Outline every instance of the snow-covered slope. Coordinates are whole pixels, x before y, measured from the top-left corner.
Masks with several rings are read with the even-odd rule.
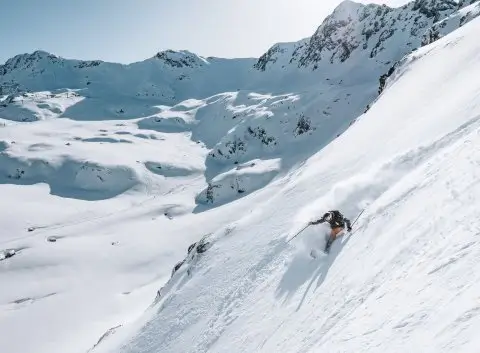
[[[413,302],[411,319],[402,320],[394,315],[409,315],[401,296],[417,290],[428,295],[439,290],[440,277],[413,276],[414,260],[421,261],[427,272],[442,265],[470,263],[469,271],[478,269],[470,256],[478,249],[469,228],[450,228],[459,218],[442,219],[447,208],[435,207],[431,222],[425,215],[434,205],[422,202],[422,193],[438,193],[438,201],[456,197],[454,206],[464,201],[463,183],[473,183],[475,175],[466,167],[475,160],[477,76],[475,32],[478,28],[478,2],[457,4],[448,0],[419,0],[397,9],[343,2],[310,39],[275,45],[260,59],[203,58],[187,51],[164,51],[145,61],[128,65],[63,59],[44,52],[19,55],[0,67],[0,216],[0,347],[9,352],[111,352],[302,351],[347,351],[376,345],[386,351],[399,351],[415,342],[408,330],[418,323],[418,337],[430,337],[423,324],[440,318],[420,301]],[[359,222],[359,229],[348,245],[335,244],[331,258],[311,262],[303,256],[314,246],[321,247],[323,228],[308,229],[296,242],[286,246],[285,239],[327,208],[339,207],[353,218],[364,205],[369,205]],[[444,322],[460,329],[477,318],[473,307],[457,320],[446,314]],[[442,236],[442,221],[448,231],[464,230],[448,248],[446,242],[422,243]],[[461,352],[471,352],[440,331],[438,351],[446,351],[449,345]],[[457,293],[454,286],[434,298],[448,310],[456,309],[446,300]],[[379,312],[366,300],[370,288],[378,289]],[[349,315],[360,315],[355,306],[364,300],[367,313],[353,320]],[[452,154],[469,156],[464,165],[453,159]],[[444,168],[461,168],[464,180]],[[404,288],[398,279],[404,276],[414,283]],[[474,344],[466,326],[464,342]],[[381,329],[381,323],[392,318],[396,322]],[[396,342],[399,348],[387,349],[386,341]],[[426,38],[443,38],[424,47]],[[412,238],[417,232],[428,234],[429,238]],[[328,334],[342,329],[335,341]],[[426,226],[436,227],[437,233],[428,233]],[[476,203],[474,188],[468,203]],[[388,232],[381,229],[384,223],[392,227]],[[468,290],[464,305],[470,305]]]
[[[412,54],[399,69],[380,98],[364,116],[342,136],[313,157],[291,178],[263,192],[264,203],[250,212],[239,216],[233,229],[216,231],[210,238],[213,247],[191,264],[188,272],[177,272],[161,300],[146,312],[146,322],[121,349],[116,348],[114,335],[103,347],[107,351],[134,352],[403,352],[476,352],[480,343],[474,330],[480,325],[479,292],[480,255],[478,202],[480,105],[478,99],[480,66],[477,60],[480,50],[477,34],[480,29],[478,18],[439,41]],[[320,227],[307,229],[300,239],[287,245],[286,240],[308,220],[333,207],[340,207],[351,219],[367,206],[353,234],[334,244],[331,255],[312,260],[307,256],[311,244],[302,245],[302,240],[320,238],[326,230]]]
[[[187,51],[178,52],[169,50],[157,54],[153,57],[142,62],[124,65],[99,61],[81,61],[64,59],[42,51],[37,51],[31,54],[22,54],[9,59],[0,69],[0,95],[16,95],[23,92],[54,91],[72,89],[87,99],[70,111],[61,111],[63,115],[79,119],[103,119],[111,117],[120,117],[137,116],[152,104],[171,104],[200,94],[204,97],[217,93],[236,89],[235,85],[245,74],[254,62],[254,59],[237,59],[233,60],[212,58],[205,59]],[[114,115],[123,107],[118,105],[116,111],[105,111],[97,101],[108,104],[118,103],[119,99],[136,107],[136,110],[126,110],[124,106],[121,115]],[[98,115],[92,117],[92,110]],[[223,76],[222,80],[217,79]]]

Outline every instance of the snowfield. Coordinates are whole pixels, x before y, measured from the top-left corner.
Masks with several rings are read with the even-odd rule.
[[[480,326],[480,177],[480,55],[478,1],[456,3],[448,0],[418,0],[399,8],[343,2],[310,39],[275,45],[259,59],[204,58],[186,51],[165,51],[143,62],[129,65],[67,60],[42,52],[16,56],[0,68],[0,346],[6,353],[58,353],[368,352],[477,353],[480,342],[476,332]],[[329,229],[324,225],[310,226],[290,241],[310,220],[318,219],[329,209],[339,209],[352,221],[359,217],[353,231],[334,242],[329,256],[322,252]]]

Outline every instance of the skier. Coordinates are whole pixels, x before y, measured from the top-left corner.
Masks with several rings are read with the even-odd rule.
[[[336,210],[331,210],[323,215],[321,219],[314,221],[309,222],[309,225],[314,225],[323,223],[328,222],[331,228],[331,232],[324,251],[328,253],[332,244],[341,232],[345,229],[345,224],[349,233],[352,229],[350,220],[344,217],[340,211]]]

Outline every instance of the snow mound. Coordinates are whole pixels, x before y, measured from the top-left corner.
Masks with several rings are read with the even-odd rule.
[[[188,51],[182,51],[166,50],[168,51],[163,51],[156,54],[155,58],[161,61],[166,65],[175,68],[181,69],[199,67],[203,65],[208,64],[207,60],[196,55]]]
[[[164,177],[196,176],[201,174],[204,169],[201,156],[206,154],[201,148],[184,136],[142,136],[134,124],[118,124],[90,122],[76,122],[66,118],[59,121],[51,120],[40,121],[30,124],[14,124],[0,129],[0,176],[2,184],[29,185],[43,183],[48,184],[53,195],[84,200],[97,200],[106,199],[130,192],[138,192],[143,189],[151,190],[159,188],[165,192],[175,185],[166,181]],[[161,144],[170,139],[182,145],[177,150],[162,147]],[[170,161],[178,159],[178,167]],[[157,149],[162,149],[162,155],[158,154]],[[152,141],[159,146],[151,146]]]
[[[31,159],[27,160],[13,157],[4,152],[0,153],[0,183],[7,183],[24,185],[26,184],[47,183],[50,187],[51,193],[62,197],[89,200],[99,200],[113,197],[126,191],[139,183],[138,178],[133,170],[120,166],[106,166],[93,163],[67,159],[60,161],[51,162],[53,161],[38,159]]]
[[[260,160],[256,159],[244,164],[240,164],[235,168],[227,172],[218,175],[209,182],[208,187],[201,192],[196,198],[196,202],[204,205],[209,204],[217,206],[229,201],[236,199],[240,195],[244,196],[249,194],[256,190],[264,187],[278,174],[281,169],[281,163],[280,159],[266,160]]]
[[[166,163],[162,164],[157,162],[145,162],[145,166],[153,173],[165,176],[166,177],[178,177],[187,176],[201,172],[198,170],[194,170]]]
[[[147,118],[141,119],[138,123],[139,128],[153,130],[161,132],[171,133],[178,132],[184,132],[190,130],[190,129],[183,114],[170,114],[160,113],[159,115]]]
[[[20,95],[13,95],[5,96],[3,100],[0,100],[0,116],[4,119],[23,122],[30,122],[40,120],[51,119],[61,117],[64,112],[70,107],[81,102],[84,98],[77,93],[72,91],[61,90],[55,93],[47,92],[24,93]]]

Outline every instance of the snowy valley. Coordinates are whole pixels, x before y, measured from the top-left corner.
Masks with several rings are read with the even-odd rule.
[[[0,346],[7,352],[113,353],[202,352],[477,352],[480,342],[474,332],[480,325],[480,225],[478,216],[480,160],[480,86],[479,1],[417,0],[398,8],[347,1],[342,2],[311,37],[295,43],[277,43],[258,59],[204,58],[187,51],[164,51],[142,62],[127,65],[66,59],[41,51],[15,56],[0,67],[0,224]],[[353,220],[363,210],[353,232],[335,242],[329,255],[321,255],[326,226],[310,226],[291,242],[287,242],[295,233],[330,209],[339,209]],[[309,256],[311,248],[321,251],[315,260]]]

